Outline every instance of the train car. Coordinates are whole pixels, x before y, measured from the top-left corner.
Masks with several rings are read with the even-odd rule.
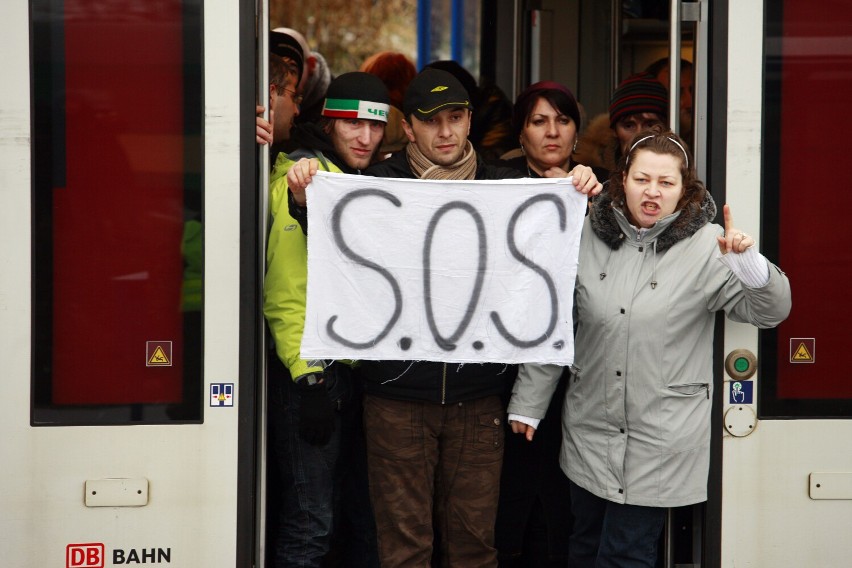
[[[265,327],[260,313],[267,163],[254,138],[254,105],[264,91],[266,3],[189,0],[7,0],[0,9],[0,75],[5,79],[0,94],[0,429],[0,566],[97,568],[139,564],[206,568],[266,566]],[[662,546],[661,566],[725,567],[846,566],[852,561],[852,385],[843,355],[852,343],[852,303],[846,298],[852,263],[842,229],[852,195],[846,188],[846,132],[852,132],[852,119],[844,106],[852,94],[852,7],[835,0],[815,9],[807,1],[480,0],[477,21],[432,22],[432,28],[477,37],[479,57],[465,61],[512,96],[537,79],[555,79],[573,88],[589,117],[606,112],[610,94],[621,78],[660,58],[670,59],[670,124],[690,139],[702,178],[718,203],[730,203],[738,227],[757,237],[761,251],[786,271],[793,287],[793,312],[777,329],[762,331],[718,318],[715,351],[713,448],[708,502],[670,511]],[[681,76],[680,58],[692,61],[691,88]],[[687,121],[679,114],[682,97],[693,99]],[[429,15],[428,2],[420,1],[420,17]]]

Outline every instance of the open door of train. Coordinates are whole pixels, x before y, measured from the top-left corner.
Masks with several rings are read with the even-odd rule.
[[[254,436],[256,309],[254,249],[256,149],[254,138],[254,8],[246,3],[163,0],[148,2],[12,0],[3,4],[0,106],[0,309],[1,427],[0,564],[25,568],[100,568],[131,564],[207,567],[251,566],[254,550]]]
[[[680,123],[679,134],[689,136],[699,172],[718,204],[730,203],[737,226],[758,238],[759,249],[788,274],[793,289],[793,308],[789,319],[776,329],[763,331],[719,318],[716,332],[712,453],[708,502],[670,511],[661,550],[660,566],[756,566],[846,566],[852,555],[852,387],[849,368],[852,310],[847,291],[852,274],[852,256],[844,234],[852,201],[845,172],[852,119],[844,107],[852,95],[852,8],[845,2],[831,2],[817,10],[807,0],[761,1],[665,1],[560,2],[543,0],[526,8],[503,1],[503,14],[515,14],[514,40],[498,50],[497,76],[508,93],[539,79],[555,79],[575,90],[589,117],[606,112],[611,92],[621,79],[661,57],[691,61],[692,134]],[[677,117],[680,91],[670,87],[670,122]]]
[[[720,120],[726,136],[726,201],[731,204],[739,227],[758,236],[761,250],[789,275],[793,293],[792,315],[776,329],[762,332],[728,322],[725,327],[723,355],[726,363],[722,390],[721,515],[721,566],[846,566],[852,557],[852,408],[852,383],[849,372],[852,308],[848,293],[852,269],[852,254],[846,242],[847,216],[852,204],[847,178],[845,134],[852,129],[852,115],[842,110],[852,93],[852,5],[834,1],[816,10],[805,0],[786,0],[782,2],[729,2],[727,6],[727,120]]]

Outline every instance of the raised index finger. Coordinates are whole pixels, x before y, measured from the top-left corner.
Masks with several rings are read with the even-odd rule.
[[[725,228],[725,235],[728,236],[730,231],[734,228],[731,211],[730,212],[730,207],[727,203],[723,207],[723,212]]]

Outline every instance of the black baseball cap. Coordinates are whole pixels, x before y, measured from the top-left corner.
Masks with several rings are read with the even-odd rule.
[[[472,110],[473,106],[467,91],[459,81],[451,74],[440,69],[426,68],[417,75],[410,83],[406,91],[403,102],[403,110],[406,118],[413,116],[423,121],[430,118],[439,112],[451,108],[464,108]]]
[[[301,80],[304,64],[304,54],[301,46],[296,39],[288,34],[274,31],[269,31],[269,49],[270,53],[292,60],[296,65],[298,69],[298,77],[297,81]]]

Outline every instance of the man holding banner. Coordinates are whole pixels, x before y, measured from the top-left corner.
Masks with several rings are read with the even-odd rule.
[[[502,461],[505,412],[500,395],[510,389],[516,375],[516,366],[491,363],[456,364],[424,361],[362,361],[362,373],[365,380],[364,419],[371,499],[376,517],[380,559],[383,567],[428,567],[433,553],[433,526],[440,530],[441,567],[493,567],[497,565],[493,534]],[[470,130],[472,103],[463,86],[450,73],[428,68],[412,80],[405,95],[403,127],[410,142],[405,149],[370,169],[368,174],[382,177],[461,180],[519,178],[514,170],[484,165],[467,139]]]
[[[272,448],[281,477],[280,490],[282,504],[274,552],[275,566],[319,567],[330,546],[332,528],[339,523],[334,518],[335,502],[343,502],[350,515],[352,545],[341,553],[353,558],[352,566],[370,566],[377,564],[371,517],[364,482],[359,492],[354,464],[344,472],[349,492],[341,500],[340,457],[353,446],[352,437],[359,420],[359,401],[347,366],[337,362],[327,365],[323,361],[303,359],[299,352],[304,328],[307,279],[307,237],[289,212],[287,174],[300,158],[310,158],[325,171],[355,174],[367,168],[381,144],[387,119],[390,99],[384,84],[375,76],[360,72],[341,74],[329,86],[320,122],[297,125],[293,132],[300,149],[290,154],[279,153],[270,181],[272,223],[267,252],[268,267],[264,285],[264,311],[281,365],[274,361],[270,363],[269,423]]]

